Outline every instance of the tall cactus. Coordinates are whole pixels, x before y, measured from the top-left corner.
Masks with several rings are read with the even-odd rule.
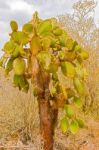
[[[82,107],[82,101],[86,93],[84,87],[84,83],[86,76],[84,65],[84,60],[88,58],[88,53],[79,46],[77,42],[72,39],[65,31],[65,30],[61,28],[57,19],[53,18],[43,20],[38,17],[38,13],[35,12],[31,21],[23,25],[22,31],[19,31],[16,21],[11,21],[10,25],[13,32],[9,34],[10,38],[8,42],[7,41],[2,49],[4,53],[0,61],[0,65],[5,69],[6,74],[9,74],[10,70],[14,72],[13,80],[13,84],[21,90],[28,93],[30,80],[33,87],[33,94],[37,97],[39,109],[41,137],[43,141],[44,145],[44,150],[53,150],[53,144],[54,140],[53,139],[55,126],[57,121],[58,113],[58,109],[61,108],[65,112],[63,118],[60,123],[60,127],[64,133],[69,129],[73,134],[77,133],[78,129],[83,126],[83,122],[76,113],[75,108],[78,109]]]

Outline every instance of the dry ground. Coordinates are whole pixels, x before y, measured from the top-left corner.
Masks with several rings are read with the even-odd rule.
[[[89,123],[89,125],[88,129],[84,129],[80,130],[78,134],[75,136],[70,135],[66,134],[67,135],[62,134],[60,130],[58,129],[56,129],[55,139],[54,150],[99,150],[99,122],[95,122],[95,121],[91,119],[88,123]],[[4,138],[6,139],[1,138],[0,145],[2,148],[0,150],[41,150],[43,149],[39,146],[41,145],[40,140],[39,130],[35,128],[33,133],[32,140],[33,141],[29,140],[26,143],[25,139],[22,139],[21,135],[22,133],[17,132],[13,132],[13,134],[8,136],[8,137]]]
[[[36,100],[33,97],[31,91],[27,94],[24,94],[16,89],[12,87],[12,84],[10,78],[9,80],[2,76],[0,76],[0,150],[39,150],[43,149],[39,146],[41,145],[40,141],[39,126],[39,122],[37,104]],[[74,136],[71,136],[73,135],[67,133],[66,135],[62,134],[59,128],[60,127],[57,127],[55,135],[55,139],[54,150],[99,150],[99,121],[97,121],[91,117],[88,116],[86,119],[86,123],[88,124],[88,128],[80,130],[78,134]]]

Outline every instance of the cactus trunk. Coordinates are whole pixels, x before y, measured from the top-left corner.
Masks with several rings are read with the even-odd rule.
[[[43,147],[44,150],[53,150],[54,138],[53,140],[54,134],[54,129],[57,118],[58,111],[56,110],[52,110],[52,109],[50,105],[49,100],[41,99],[39,102],[39,107],[40,123],[41,139],[42,139]]]

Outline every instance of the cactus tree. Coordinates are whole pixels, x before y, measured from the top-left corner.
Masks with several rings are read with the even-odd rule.
[[[55,126],[57,122],[58,110],[60,107],[64,112],[64,116],[60,123],[60,127],[64,133],[69,129],[74,135],[78,130],[78,128],[83,126],[83,122],[76,113],[76,109],[80,108],[82,105],[82,101],[84,97],[85,93],[84,86],[84,82],[86,74],[84,66],[84,60],[88,58],[88,53],[79,46],[78,43],[69,36],[64,29],[61,28],[57,19],[53,18],[43,20],[39,18],[37,12],[35,12],[31,21],[23,25],[22,29],[23,30],[19,31],[16,21],[11,21],[10,24],[12,31],[9,35],[10,37],[9,41],[5,43],[4,47],[2,49],[4,53],[0,61],[1,66],[4,67],[6,74],[9,74],[10,71],[13,71],[13,83],[16,87],[25,92],[28,92],[29,88],[29,84],[31,83],[33,88],[33,94],[37,97],[39,110],[41,138],[42,138],[44,150],[53,150],[53,139]]]

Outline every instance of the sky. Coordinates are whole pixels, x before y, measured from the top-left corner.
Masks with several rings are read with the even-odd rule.
[[[73,4],[79,0],[0,0],[0,49],[1,49],[3,45],[8,39],[8,33],[10,33],[10,26],[9,24],[10,20],[16,20],[18,23],[20,27],[25,23],[31,20],[32,15],[34,11],[38,11],[40,15],[40,17],[45,18],[52,17],[67,13],[72,13],[73,9],[72,8]],[[95,10],[95,21],[99,23],[99,4],[99,0],[95,0],[98,2],[98,4]]]

